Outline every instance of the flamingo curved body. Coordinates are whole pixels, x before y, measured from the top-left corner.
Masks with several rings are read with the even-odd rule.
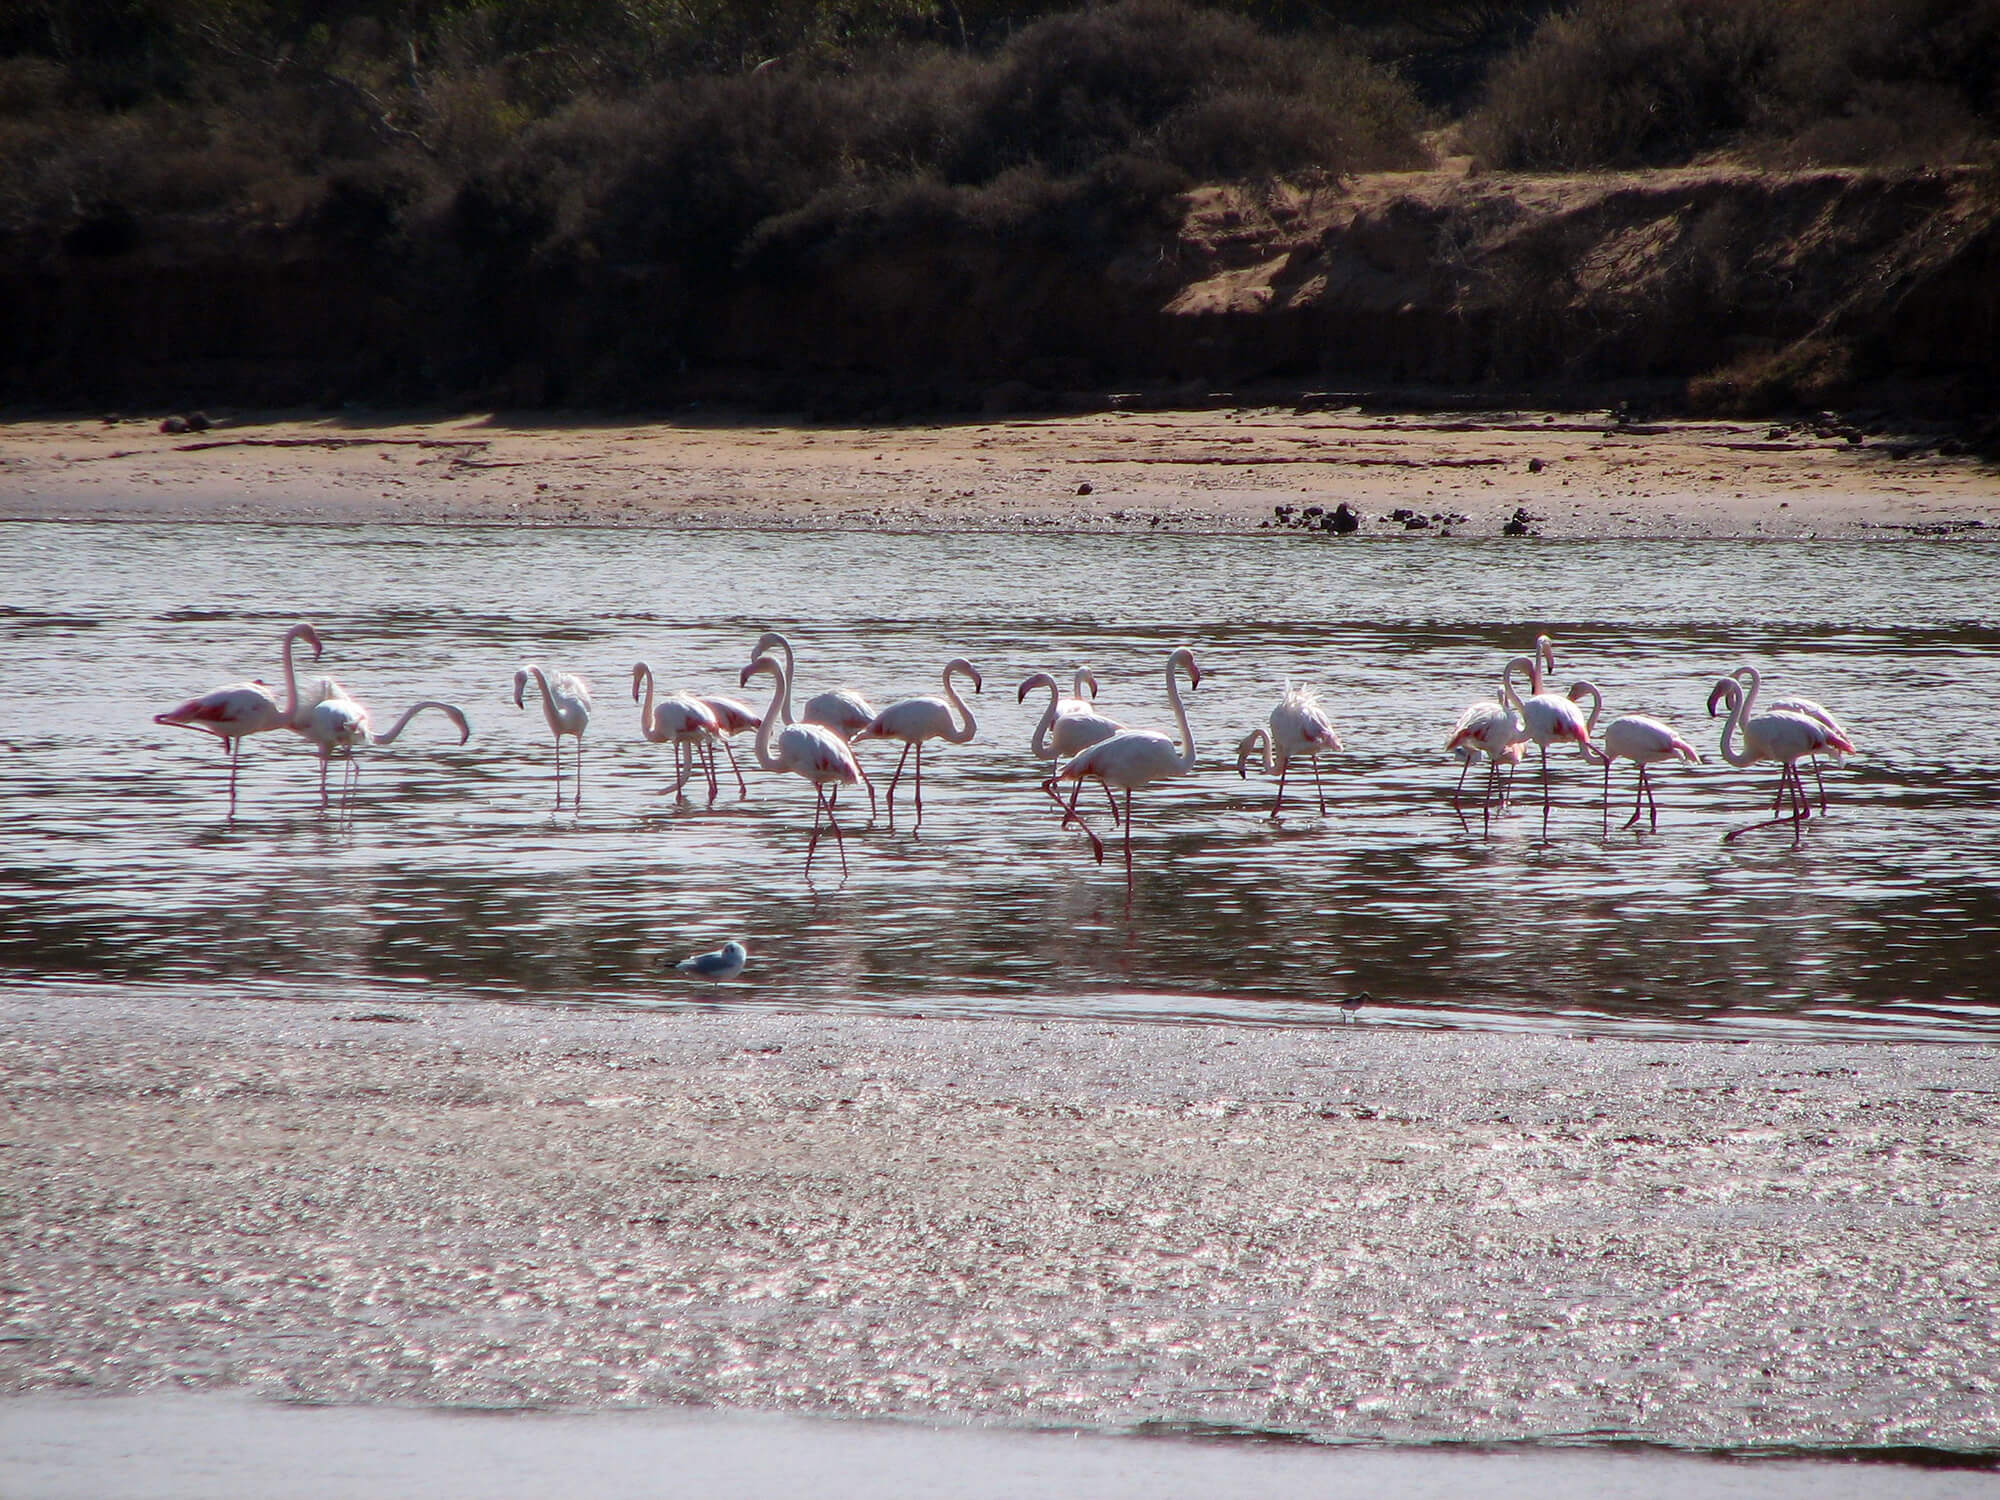
[[[820,816],[823,812],[836,841],[845,873],[844,839],[834,813],[839,787],[859,783],[862,775],[846,740],[825,726],[790,722],[790,682],[783,663],[771,655],[760,655],[741,670],[741,685],[747,685],[752,676],[763,672],[775,678],[772,701],[753,742],[756,759],[766,770],[798,775],[814,787],[816,799],[815,820],[807,848],[806,869],[808,873],[820,834]],[[781,733],[774,733],[780,724],[785,725]]]
[[[1724,839],[1729,842],[1747,831],[1788,821],[1792,824],[1794,845],[1799,841],[1802,824],[1811,814],[1797,767],[1797,760],[1833,749],[1851,754],[1852,742],[1808,715],[1780,711],[1749,715],[1746,708],[1754,697],[1734,675],[1718,680],[1708,699],[1709,714],[1714,717],[1720,703],[1728,703],[1728,717],[1722,731],[1720,748],[1723,758],[1735,767],[1748,767],[1761,760],[1774,760],[1781,764],[1781,779],[1771,818],[1726,833]],[[1740,734],[1742,749],[1732,749],[1732,739]],[[1781,811],[1788,796],[1792,802],[1789,816]]]
[[[1599,743],[1599,754],[1604,767],[1603,829],[1608,837],[1612,762],[1621,758],[1631,760],[1639,772],[1632,815],[1620,828],[1633,828],[1643,813],[1649,814],[1649,826],[1656,831],[1659,814],[1649,775],[1649,766],[1678,757],[1697,764],[1702,760],[1697,750],[1668,725],[1646,715],[1620,715],[1608,724]],[[1602,708],[1602,694],[1593,684],[1582,680],[1571,685],[1568,696],[1579,703],[1586,696],[1593,702],[1586,726],[1594,733]]]
[[[965,658],[955,657],[943,667],[943,697],[922,696],[896,701],[883,708],[854,738],[891,738],[903,741],[904,748],[884,799],[887,807],[889,830],[894,832],[894,792],[911,749],[916,751],[915,792],[916,816],[912,832],[921,827],[922,811],[921,786],[924,741],[937,738],[953,744],[968,744],[976,733],[976,722],[970,707],[960,698],[953,685],[954,673],[970,678],[975,694],[983,690],[983,677]],[[962,719],[962,724],[954,724],[954,710]]]
[[[1170,653],[1165,670],[1167,694],[1177,721],[1181,743],[1162,733],[1127,729],[1080,751],[1057,769],[1055,779],[1076,782],[1065,811],[1064,826],[1075,817],[1076,804],[1085,780],[1098,780],[1109,792],[1114,788],[1124,790],[1124,843],[1128,892],[1133,880],[1131,845],[1132,791],[1167,777],[1183,775],[1195,768],[1196,747],[1179,689],[1178,675],[1185,670],[1192,688],[1198,687],[1201,673],[1191,648],[1181,647]],[[1085,825],[1097,861],[1103,862],[1103,841]]]
[[[221,741],[230,759],[229,810],[233,818],[237,796],[237,778],[241,741],[248,736],[291,726],[298,713],[298,693],[293,656],[294,644],[302,639],[312,646],[315,661],[323,653],[320,639],[313,625],[301,622],[287,629],[281,645],[286,697],[281,703],[266,684],[253,680],[218,687],[154,716],[154,723],[211,734]]]
[[[552,680],[537,663],[527,663],[516,670],[512,694],[517,708],[525,708],[524,696],[526,685],[532,679],[539,689],[544,717],[555,739],[556,761],[556,807],[562,808],[562,739],[572,735],[576,740],[573,806],[580,809],[582,739],[593,705],[588,685],[580,676],[559,673]]]
[[[702,699],[687,693],[664,694],[656,703],[654,675],[650,665],[642,661],[633,666],[631,690],[634,701],[640,704],[640,725],[644,739],[652,743],[673,745],[675,757],[675,780],[672,790],[677,800],[694,774],[700,752],[721,736],[720,722]],[[718,785],[711,760],[707,763],[710,806],[717,795]]]
[[[1269,712],[1268,729],[1253,730],[1238,746],[1238,776],[1247,779],[1247,762],[1261,750],[1264,771],[1269,774],[1275,766],[1279,784],[1271,815],[1275,820],[1281,808],[1290,761],[1304,758],[1311,762],[1319,799],[1319,815],[1325,816],[1324,792],[1318,762],[1320,753],[1341,751],[1343,744],[1323,710],[1316,692],[1307,685],[1288,683],[1280,702]]]
[[[421,700],[404,711],[389,729],[378,734],[374,731],[371,711],[334,678],[324,677],[315,685],[310,702],[301,709],[292,728],[315,747],[320,763],[321,810],[328,808],[328,772],[332,758],[338,754],[346,760],[341,801],[347,802],[359,774],[354,752],[360,747],[392,745],[414,718],[423,711],[437,711],[451,720],[459,730],[461,746],[469,739],[469,720],[459,707],[436,700]]]
[[[1797,697],[1784,697],[1767,704],[1769,711],[1794,713],[1815,720],[1841,739],[1852,743],[1852,738],[1832,712],[1816,701]],[[1734,669],[1730,675],[1745,683],[1746,699],[1744,711],[1747,716],[1754,711],[1762,678],[1756,668],[1745,666]],[[1847,752],[1831,747],[1810,757],[1813,765],[1820,812],[1824,815],[1827,808],[1823,779],[1819,765],[1820,753],[1824,753],[1829,761],[1839,767]]]
[[[876,718],[876,711],[863,695],[847,689],[834,689],[817,694],[806,701],[799,715],[800,722],[830,729],[842,739],[851,743]],[[752,657],[781,650],[786,683],[789,687],[795,675],[795,659],[792,646],[782,633],[767,630],[759,636]],[[861,783],[869,792],[872,819],[877,807],[875,788],[856,758],[855,764]]]
[[[1546,636],[1538,637],[1535,656],[1510,658],[1503,670],[1501,699],[1520,714],[1527,738],[1540,748],[1543,785],[1543,840],[1547,841],[1551,791],[1548,755],[1549,746],[1572,740],[1588,758],[1597,754],[1592,744],[1587,719],[1574,702],[1562,695],[1543,691],[1543,664],[1554,667],[1552,644]],[[1530,695],[1524,700],[1512,684],[1516,668],[1526,671],[1530,684]]]
[[[1490,816],[1497,792],[1504,808],[1506,791],[1499,774],[1503,762],[1511,772],[1525,754],[1527,730],[1520,714],[1500,700],[1491,699],[1474,702],[1461,713],[1443,747],[1461,757],[1461,773],[1453,794],[1453,805],[1463,825],[1462,788],[1474,758],[1483,754],[1488,760],[1487,784],[1481,801],[1483,831],[1490,832]]]
[[[1046,687],[1051,698],[1038,723],[1031,742],[1031,752],[1038,760],[1051,759],[1059,762],[1128,728],[1123,722],[1096,712],[1092,702],[1082,696],[1087,686],[1094,700],[1097,682],[1087,667],[1076,669],[1073,695],[1064,699],[1052,674],[1038,671],[1023,680],[1016,695],[1019,703],[1033,690]],[[1053,774],[1039,783],[1060,809],[1064,801],[1056,788]],[[1106,794],[1115,824],[1118,817],[1116,803],[1107,787]]]

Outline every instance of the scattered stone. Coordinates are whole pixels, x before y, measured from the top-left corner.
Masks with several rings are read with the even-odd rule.
[[[1511,536],[1532,535],[1536,534],[1531,530],[1532,523],[1541,518],[1533,516],[1523,507],[1518,507],[1513,515],[1501,528],[1503,534]]]
[[[167,435],[185,435],[189,430],[187,419],[180,415],[172,415],[162,421],[159,428],[160,432]]]
[[[1357,530],[1360,523],[1360,515],[1343,501],[1327,520],[1331,530],[1337,534],[1350,534]]]
[[[1078,484],[1075,491],[1078,496],[1087,496],[1093,493],[1093,488],[1092,484],[1086,481]]]
[[[1528,472],[1538,474],[1543,472],[1546,466],[1544,460],[1538,457],[1530,460],[1528,466]]]
[[[207,431],[214,425],[205,412],[196,411],[186,415],[185,419],[187,430],[198,433]]]
[[[1428,529],[1432,523],[1429,517],[1421,515],[1411,515],[1405,519],[1403,523],[1406,530]]]

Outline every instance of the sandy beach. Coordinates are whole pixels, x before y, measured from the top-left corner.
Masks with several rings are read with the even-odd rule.
[[[1533,533],[1550,537],[1976,535],[2000,526],[2000,471],[1923,434],[1867,432],[1837,423],[1626,422],[1612,412],[1401,413],[1272,404],[1186,411],[1114,410],[1073,416],[876,427],[800,426],[727,414],[681,413],[671,419],[219,413],[207,432],[162,434],[159,417],[19,419],[0,425],[0,519],[195,519],[318,522],[419,521],[707,527],[1178,529],[1232,531],[1279,524],[1278,506],[1316,531],[1320,513],[1350,505],[1362,536],[1497,536],[1520,512]]]
[[[126,992],[15,990],[3,999],[7,1122],[0,1390],[117,1393],[172,1387],[341,1404],[586,1407],[676,1405],[1124,1429],[1149,1423],[1397,1441],[1615,1437],[1730,1451],[2000,1448],[1996,1298],[1992,1047],[1665,1044],[1380,1028],[1258,1029],[868,1018],[731,1011],[673,1015],[422,1005],[369,1009]]]

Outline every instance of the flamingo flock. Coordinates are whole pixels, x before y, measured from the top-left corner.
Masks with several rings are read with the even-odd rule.
[[[959,683],[979,694],[985,679],[970,660],[955,656],[942,669],[942,693],[896,700],[880,710],[851,688],[830,689],[807,699],[797,720],[791,714],[797,657],[787,636],[770,630],[759,635],[737,683],[771,677],[771,699],[762,715],[735,698],[686,690],[663,692],[643,659],[630,669],[642,740],[673,749],[672,794],[679,803],[699,777],[712,807],[719,794],[717,749],[726,755],[743,800],[750,790],[730,748],[731,738],[754,730],[753,758],[764,771],[800,778],[814,789],[814,816],[804,855],[808,873],[823,837],[831,835],[844,873],[848,866],[838,801],[843,787],[867,789],[871,824],[881,805],[856,749],[877,739],[901,742],[885,799],[889,832],[895,832],[895,795],[913,758],[911,836],[922,830],[925,747],[970,744],[980,729]],[[1609,838],[1614,764],[1627,759],[1636,773],[1631,813],[1620,830],[1657,831],[1660,811],[1651,772],[1670,762],[1702,763],[1696,747],[1664,720],[1641,713],[1618,714],[1597,734],[1606,696],[1588,679],[1555,690],[1555,642],[1541,634],[1530,651],[1500,664],[1496,693],[1459,713],[1442,747],[1462,761],[1450,803],[1467,831],[1466,780],[1476,760],[1487,764],[1479,799],[1482,833],[1511,805],[1513,776],[1532,745],[1540,759],[1542,841],[1546,844],[1556,789],[1549,751],[1568,745],[1602,771],[1600,833]],[[1020,682],[1017,702],[1044,688],[1049,693],[1027,749],[1046,768],[1038,784],[1060,811],[1062,828],[1080,827],[1100,865],[1107,847],[1079,806],[1086,782],[1101,787],[1113,826],[1121,830],[1127,888],[1134,882],[1134,793],[1197,771],[1198,751],[1182,690],[1197,691],[1204,675],[1192,647],[1171,650],[1163,674],[1173,732],[1133,727],[1097,709],[1098,678],[1088,666],[1075,668],[1067,697],[1053,674],[1038,670]],[[357,751],[391,746],[418,715],[431,712],[451,721],[464,745],[472,730],[463,708],[437,699],[420,699],[378,733],[370,710],[331,675],[302,688],[293,657],[302,641],[319,661],[325,648],[315,626],[300,622],[282,636],[283,698],[262,681],[228,683],[155,716],[155,723],[201,731],[221,741],[229,758],[229,812],[235,816],[241,742],[252,735],[288,730],[312,746],[319,761],[320,809],[329,809],[331,762],[344,761],[340,807],[350,805],[359,771]],[[1769,817],[1725,833],[1726,843],[1762,827],[1788,827],[1796,846],[1809,819],[1827,812],[1821,760],[1838,766],[1856,745],[1831,712],[1813,700],[1785,697],[1759,709],[1761,673],[1746,665],[1717,678],[1706,702],[1711,717],[1725,715],[1718,751],[1731,768],[1776,762],[1780,774]],[[1235,747],[1239,778],[1254,765],[1278,781],[1269,817],[1280,818],[1289,777],[1301,762],[1310,765],[1321,819],[1327,807],[1320,760],[1345,748],[1315,688],[1289,681],[1265,723],[1250,730]],[[531,684],[555,744],[555,808],[577,811],[582,803],[582,741],[594,707],[586,680],[530,661],[513,673],[513,705],[525,710]],[[563,776],[564,739],[575,740],[567,796]],[[1807,760],[1814,766],[1817,808],[1799,768]]]

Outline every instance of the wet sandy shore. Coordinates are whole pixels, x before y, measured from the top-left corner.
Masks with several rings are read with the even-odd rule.
[[[1833,423],[1625,422],[1610,413],[1392,413],[1251,406],[1218,410],[1102,412],[1076,416],[879,427],[813,427],[690,412],[670,421],[577,418],[534,423],[505,418],[221,413],[209,432],[162,435],[157,418],[0,421],[0,518],[124,518],[283,521],[436,521],[737,527],[1154,529],[1242,530],[1277,524],[1280,505],[1295,523],[1349,504],[1364,536],[1496,535],[1523,510],[1534,533],[1550,536],[2000,535],[2000,468],[1940,447],[1940,434],[1867,432]]]
[[[1122,1429],[1158,1422],[1374,1440],[1635,1438],[1703,1449],[2000,1448],[1995,1048],[1623,1042],[1349,1026],[1307,1031],[742,1013],[646,1014],[407,1004],[377,1010],[105,989],[0,996],[6,1137],[0,1156],[0,1392],[226,1390],[331,1403],[585,1407],[670,1405]]]

